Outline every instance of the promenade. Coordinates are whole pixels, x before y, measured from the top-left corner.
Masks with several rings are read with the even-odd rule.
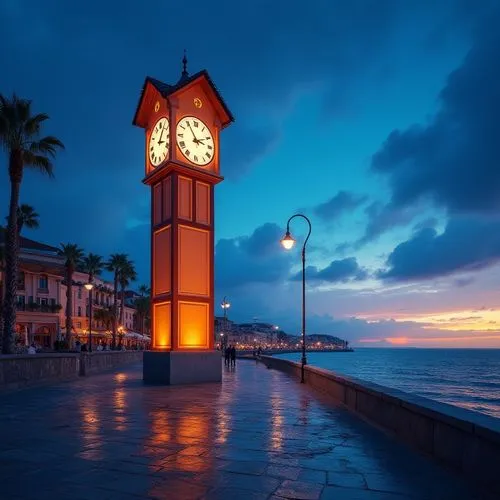
[[[90,500],[146,498],[165,499],[254,499],[403,500],[472,500],[484,498],[458,476],[396,442],[335,404],[328,398],[277,372],[250,361],[239,360],[235,371],[225,371],[223,383],[181,387],[152,387],[143,385],[140,364],[119,372],[97,375],[77,381],[0,395],[0,499],[59,499]]]

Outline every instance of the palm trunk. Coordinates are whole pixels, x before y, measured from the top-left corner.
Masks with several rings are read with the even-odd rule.
[[[121,310],[120,308],[120,322],[121,326],[124,326],[124,314],[125,294],[125,288],[122,284],[121,286],[120,301]]]
[[[118,273],[115,269],[114,279],[113,302],[113,309],[112,328],[113,326],[112,335],[112,348],[114,349],[116,346],[117,323],[118,315],[118,306],[117,302],[118,296]]]
[[[72,320],[73,306],[72,288],[73,274],[73,266],[69,265],[67,268],[67,274],[66,278],[67,282],[66,298],[67,296],[66,309],[66,339],[68,343],[68,346],[71,350],[71,343],[73,324]]]
[[[125,292],[125,288],[122,283],[120,286],[121,287],[120,294],[120,319],[121,333],[119,336],[119,347],[121,348],[122,343],[123,339],[124,317],[124,308]]]
[[[5,295],[3,305],[3,335],[2,352],[5,354],[13,354],[15,347],[16,307],[17,286],[18,272],[18,248],[17,225],[17,209],[19,202],[19,194],[22,177],[22,157],[20,153],[13,152],[10,156],[9,163],[9,171],[11,183],[11,187],[10,202],[8,224],[5,236]]]

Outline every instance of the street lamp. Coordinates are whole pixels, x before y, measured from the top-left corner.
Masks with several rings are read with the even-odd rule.
[[[287,222],[286,234],[281,240],[281,244],[286,250],[290,250],[294,245],[296,241],[291,235],[289,228],[291,220],[297,217],[300,217],[306,220],[309,228],[308,233],[303,245],[302,254],[302,349],[301,372],[301,383],[304,383],[304,377],[305,365],[307,364],[306,353],[306,347],[305,336],[306,332],[305,309],[306,308],[305,301],[305,277],[306,245],[311,233],[311,222],[304,214],[296,214],[291,216]]]
[[[94,286],[92,282],[89,282],[84,284],[84,286],[89,293],[89,352],[92,352],[92,292],[93,286]]]
[[[224,312],[224,332],[228,333],[227,332],[227,309],[230,308],[231,304],[226,300],[226,296],[224,296],[223,300],[221,303],[221,307],[223,308]],[[227,336],[225,340],[227,343]]]

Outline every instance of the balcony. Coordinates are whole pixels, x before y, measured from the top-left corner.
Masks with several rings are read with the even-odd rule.
[[[36,312],[56,314],[63,308],[60,304],[44,304],[30,303],[26,304],[20,303],[16,303],[16,311],[32,312]]]
[[[37,290],[38,294],[48,294],[49,292],[48,286],[47,288],[38,288]]]

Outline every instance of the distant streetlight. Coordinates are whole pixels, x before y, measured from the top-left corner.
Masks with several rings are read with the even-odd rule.
[[[84,284],[85,289],[89,292],[89,341],[88,339],[89,345],[89,352],[92,352],[92,306],[93,308],[92,301],[92,296],[93,284],[90,280],[90,282]]]
[[[297,217],[300,217],[306,220],[309,228],[308,233],[303,245],[302,254],[302,349],[301,372],[301,383],[304,383],[305,379],[304,380],[305,365],[307,364],[306,353],[306,346],[305,337],[306,331],[305,310],[306,306],[305,299],[305,272],[306,250],[306,245],[310,236],[312,227],[309,218],[302,214],[296,214],[291,216],[287,222],[286,234],[281,240],[281,244],[286,250],[290,250],[294,245],[296,241],[291,235],[289,227],[291,220]]]
[[[227,311],[231,306],[230,302],[226,300],[226,296],[224,296],[223,300],[221,303],[221,307],[223,308],[224,312],[224,332],[228,333],[227,332]],[[227,336],[225,340],[227,343]]]

